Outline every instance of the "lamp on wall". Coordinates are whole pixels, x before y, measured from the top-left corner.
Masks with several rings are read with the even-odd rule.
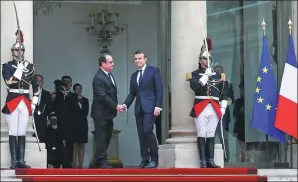
[[[56,8],[60,8],[61,7],[61,3],[60,2],[46,1],[33,1],[33,12],[36,17],[39,14],[47,15],[51,15],[52,14],[54,9]]]
[[[124,25],[120,24],[119,23],[119,18],[120,14],[118,13],[113,13],[106,10],[102,10],[101,12],[97,13],[93,13],[89,14],[90,22],[88,27],[86,27],[87,32],[91,34],[89,35],[95,36],[105,49],[110,45],[113,39],[113,36],[120,34],[125,30]]]

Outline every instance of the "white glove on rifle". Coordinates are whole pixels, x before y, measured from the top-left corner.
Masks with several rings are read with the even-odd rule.
[[[220,109],[222,116],[223,117],[226,111],[227,103],[227,101],[226,100],[222,100],[220,104]]]
[[[25,67],[22,63],[18,63],[18,65],[15,72],[14,72],[13,76],[17,78],[19,80],[21,80],[23,72],[23,70]]]
[[[39,98],[38,96],[33,96],[31,105],[32,109],[32,111],[33,113],[38,102]]]
[[[205,74],[210,76],[213,72],[211,67],[210,67],[205,70]]]
[[[212,73],[212,68],[210,67],[206,69],[204,75],[199,79],[202,85],[205,86],[209,78],[209,76],[211,76],[213,72]]]

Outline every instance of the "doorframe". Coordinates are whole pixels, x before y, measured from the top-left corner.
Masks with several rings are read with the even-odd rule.
[[[170,74],[171,70],[170,61],[171,51],[170,53],[171,47],[171,36],[170,13],[170,0],[165,0],[167,1],[159,1],[158,6],[158,47],[157,45],[158,51],[158,67],[160,68],[162,77],[163,85],[163,104],[161,118],[161,143],[164,144],[166,139],[170,137],[168,132],[170,129],[170,101],[170,81],[171,83]]]

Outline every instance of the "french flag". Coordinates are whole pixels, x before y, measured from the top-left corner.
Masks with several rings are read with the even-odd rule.
[[[286,63],[284,69],[281,85],[276,115],[275,126],[277,128],[292,136],[297,139],[297,126],[298,128],[297,123],[298,123],[297,118],[297,111],[298,107],[297,100],[297,61],[295,53],[293,39],[291,34],[289,38],[288,50]]]

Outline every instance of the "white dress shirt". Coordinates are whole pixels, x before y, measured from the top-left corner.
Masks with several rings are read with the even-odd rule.
[[[144,74],[144,72],[147,65],[146,64],[142,67],[144,68],[139,69],[137,77],[137,82],[139,86],[139,79],[141,75],[140,74],[140,70],[142,70],[142,77]]]

